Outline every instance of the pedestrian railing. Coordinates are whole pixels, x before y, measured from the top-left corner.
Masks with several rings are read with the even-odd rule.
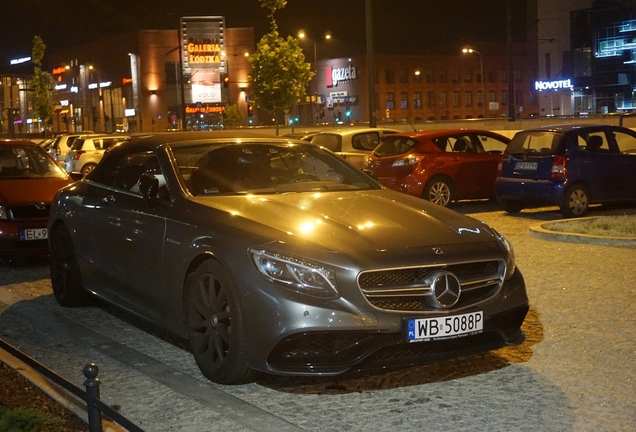
[[[82,400],[86,402],[89,428],[89,432],[103,432],[102,423],[102,412],[120,426],[131,432],[145,432],[141,428],[137,426],[118,412],[100,400],[100,390],[99,392],[100,381],[97,376],[99,371],[98,366],[94,363],[87,364],[83,369],[83,373],[86,378],[84,384],[86,391],[82,389],[59,375],[34,359],[19,350],[0,338],[0,347],[29,366],[40,374]]]

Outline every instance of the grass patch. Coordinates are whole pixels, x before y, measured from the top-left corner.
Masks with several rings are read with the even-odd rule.
[[[560,232],[612,237],[636,237],[636,216],[632,215],[622,215],[620,216],[601,216],[596,218],[580,220],[575,219],[566,221],[561,221],[543,225],[547,229]]]
[[[0,405],[0,431],[21,432],[56,432],[61,431],[64,423],[62,419],[29,409],[23,408],[10,408],[6,406]]]

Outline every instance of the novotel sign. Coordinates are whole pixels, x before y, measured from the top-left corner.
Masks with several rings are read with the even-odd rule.
[[[565,80],[541,81],[535,81],[534,89],[538,91],[551,90],[561,90],[565,89],[570,90],[573,86],[570,79],[563,79]]]

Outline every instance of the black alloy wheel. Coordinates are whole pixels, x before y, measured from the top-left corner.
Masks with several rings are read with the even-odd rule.
[[[203,375],[211,381],[223,384],[239,384],[253,381],[257,374],[246,365],[246,347],[242,312],[236,297],[236,292],[228,275],[218,262],[210,260],[203,263],[188,280],[186,303],[187,311],[187,326],[191,349],[197,364]]]
[[[68,307],[76,307],[85,306],[93,303],[93,298],[82,286],[82,278],[75,252],[71,236],[67,228],[64,225],[56,227],[51,235],[50,244],[51,251],[50,262],[50,275],[53,293],[56,300],[61,306]]]

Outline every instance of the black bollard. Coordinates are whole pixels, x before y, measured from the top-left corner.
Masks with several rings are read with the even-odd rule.
[[[84,384],[86,388],[86,398],[89,429],[90,432],[103,432],[102,425],[101,410],[97,407],[97,402],[100,398],[100,393],[99,389],[100,381],[97,377],[99,371],[98,366],[94,363],[89,363],[83,369],[83,374],[87,379]]]

